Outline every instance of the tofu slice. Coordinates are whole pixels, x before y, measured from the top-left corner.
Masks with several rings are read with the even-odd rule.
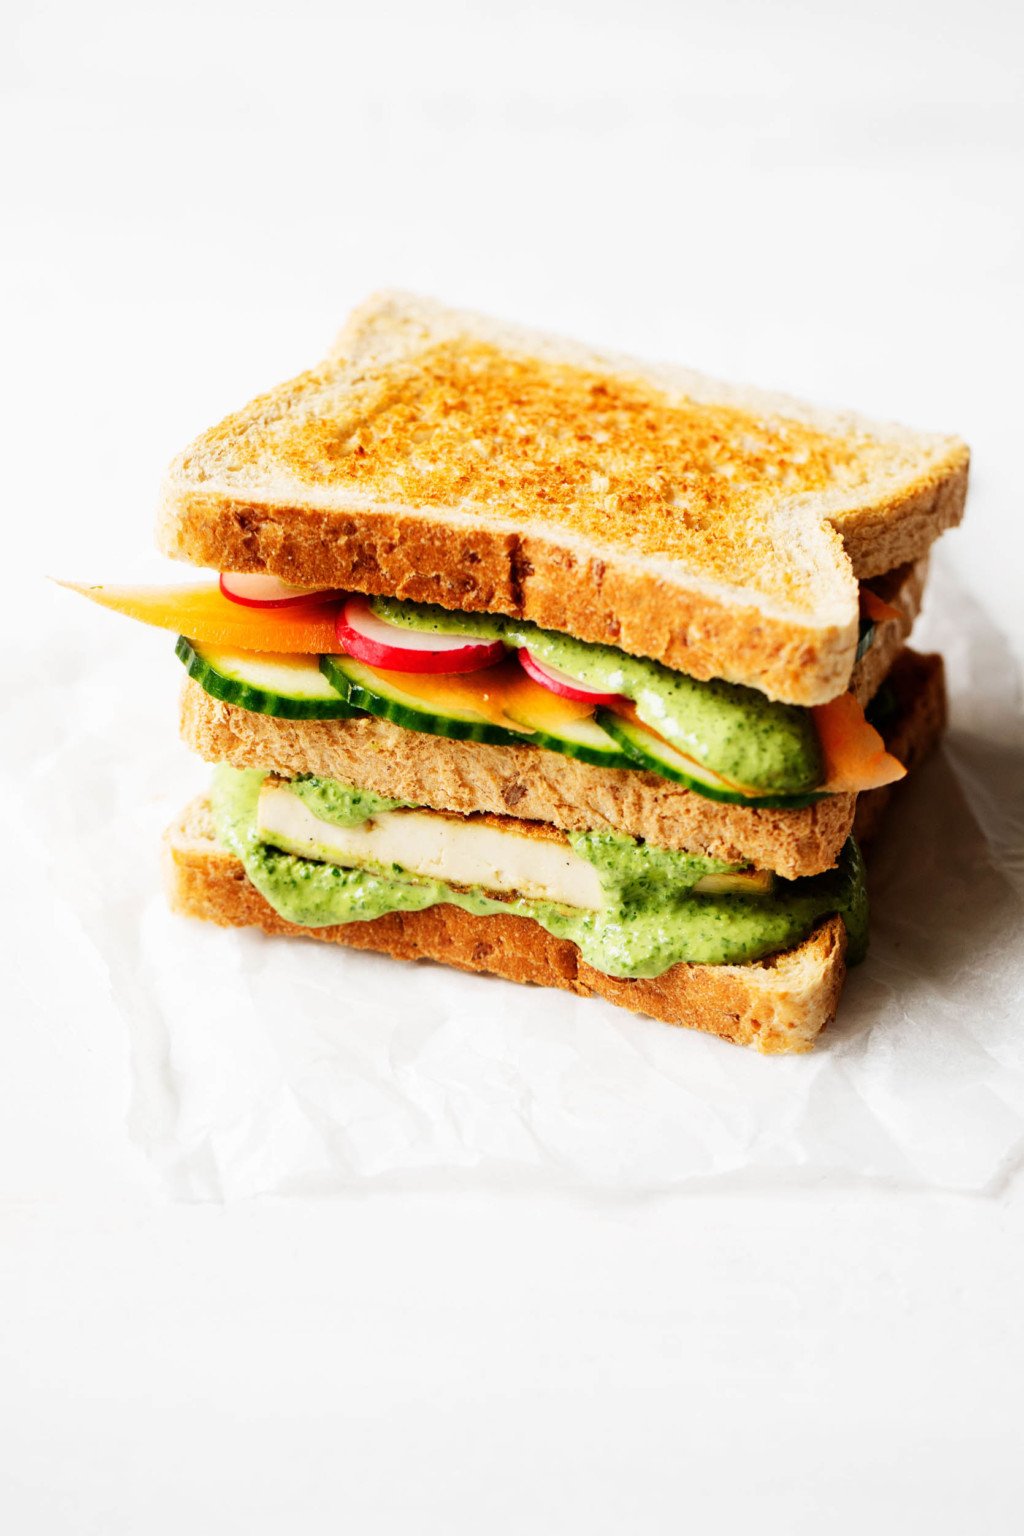
[[[598,910],[604,903],[596,868],[573,851],[564,835],[553,828],[492,816],[467,817],[420,809],[386,811],[357,826],[345,828],[321,820],[282,781],[265,781],[258,803],[258,829],[261,840],[284,851],[345,867],[396,870],[462,887],[476,886],[490,893],[519,895],[581,909]]]

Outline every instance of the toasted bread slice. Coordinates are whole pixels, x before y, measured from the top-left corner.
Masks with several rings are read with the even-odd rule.
[[[552,937],[534,921],[513,915],[478,917],[446,904],[415,913],[394,913],[369,921],[313,929],[299,927],[282,919],[248,881],[241,863],[217,842],[207,801],[195,800],[165,835],[165,868],[169,902],[179,912],[227,926],[256,926],[268,934],[303,937],[382,952],[403,960],[435,960],[462,970],[487,972],[508,979],[564,989],[583,996],[597,996],[668,1023],[688,1025],[768,1053],[807,1051],[835,1013],[845,969],[846,933],[840,918],[824,920],[801,945],[763,962],[740,966],[677,965],[656,979],[627,980],[609,977],[585,964],[573,943]]]
[[[199,439],[170,466],[157,534],[167,553],[221,570],[269,571],[300,584],[345,587],[461,608],[505,613],[660,661],[699,678],[725,677],[801,705],[824,702],[848,687],[857,635],[857,580],[919,557],[962,514],[969,454],[961,441],[811,408],[785,397],[732,387],[687,371],[603,353],[402,294],[382,294],[356,311],[330,359],[244,408]]]
[[[484,811],[548,823],[565,830],[611,829],[667,847],[769,869],[790,879],[831,868],[852,826],[855,796],[838,794],[802,810],[752,809],[715,802],[648,771],[604,769],[531,746],[499,746],[424,735],[378,719],[296,722],[253,713],[210,697],[195,681],[187,680],[181,696],[180,731],[186,744],[208,761],[265,769],[287,777],[310,772],[436,809],[468,814]],[[924,570],[909,568],[879,588],[903,617],[885,621],[854,676],[859,698],[866,699],[889,669],[917,610]]]

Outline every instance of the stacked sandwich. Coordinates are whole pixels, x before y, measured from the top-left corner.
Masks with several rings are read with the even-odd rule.
[[[890,787],[933,745],[945,718],[941,661],[903,649],[920,601],[930,543],[962,516],[969,458],[964,444],[605,354],[403,295],[382,294],[355,313],[326,362],[257,400],[196,441],[170,468],[158,531],[165,552],[221,574],[192,588],[87,588],[97,601],[181,633],[183,739],[216,767],[210,796],[190,806],[167,836],[170,900],[191,915],[556,986],[773,1052],[807,1049],[834,1015],[846,965],[863,956],[867,924],[863,866],[854,834],[870,836]]]

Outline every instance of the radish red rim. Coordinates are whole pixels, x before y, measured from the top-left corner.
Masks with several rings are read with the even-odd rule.
[[[367,665],[395,672],[447,674],[463,674],[482,670],[502,660],[508,652],[501,641],[483,642],[456,635],[425,632],[391,624],[374,613],[367,597],[350,597],[340,608],[336,621],[337,640],[346,653]]]
[[[219,586],[224,597],[239,606],[255,608],[279,608],[323,603],[333,598],[343,596],[333,589],[305,589],[287,582],[276,576],[265,573],[238,573],[226,572],[219,575]]]
[[[619,701],[620,696],[590,688],[556,668],[543,664],[524,647],[518,651],[518,658],[523,668],[531,678],[558,696],[577,702],[599,705],[610,705]]]

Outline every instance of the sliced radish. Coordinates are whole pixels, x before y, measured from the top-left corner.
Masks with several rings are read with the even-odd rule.
[[[304,602],[322,601],[332,594],[330,590],[319,589],[313,590],[297,586],[282,580],[276,576],[262,573],[221,573],[220,578],[220,590],[226,598],[242,606],[261,608],[290,606]]]
[[[560,697],[594,705],[615,703],[619,695],[599,691],[591,688],[570,677],[559,669],[541,663],[526,648],[518,650],[518,658],[525,671],[536,681]]]
[[[397,672],[449,674],[471,673],[488,667],[503,659],[507,651],[502,641],[484,642],[453,634],[437,634],[394,625],[376,616],[365,596],[347,599],[339,612],[336,623],[337,640],[347,654],[368,665]]]

